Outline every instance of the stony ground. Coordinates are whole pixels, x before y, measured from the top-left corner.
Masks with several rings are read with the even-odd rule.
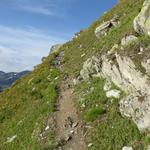
[[[59,93],[60,93],[58,101],[58,110],[55,115],[56,125],[56,140],[57,138],[56,150],[58,149],[58,150],[62,149],[65,150],[85,150],[86,148],[84,140],[83,132],[82,123],[79,119],[75,105],[73,93],[73,88],[64,82],[62,82],[60,86]]]

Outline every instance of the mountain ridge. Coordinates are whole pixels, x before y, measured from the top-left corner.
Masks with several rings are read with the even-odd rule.
[[[23,76],[29,73],[30,71],[15,72],[12,72],[6,73],[2,71],[0,71],[0,91],[2,91],[6,88],[10,87],[15,81],[19,79]]]

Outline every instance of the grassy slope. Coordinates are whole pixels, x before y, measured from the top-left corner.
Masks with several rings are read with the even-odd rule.
[[[62,50],[64,49],[66,53],[65,57],[66,63],[66,70],[70,73],[74,75],[78,74],[81,67],[84,61],[91,56],[101,52],[108,51],[115,43],[119,44],[122,38],[127,34],[137,34],[134,32],[133,25],[133,20],[137,15],[141,9],[144,0],[131,0],[125,1],[127,0],[121,0],[119,4],[106,14],[103,15],[100,19],[95,22],[86,30],[81,32],[80,36],[72,41],[65,44]],[[100,25],[103,21],[106,21],[112,18],[115,14],[119,15],[120,17],[120,22],[121,22],[120,26],[109,31],[108,35],[104,37],[99,40],[97,40],[94,34],[94,31],[96,27]],[[83,58],[81,58],[81,55],[85,53],[87,55]],[[82,45],[82,48],[80,48],[80,45]]]
[[[139,150],[147,149],[147,145],[150,144],[150,136],[146,134],[141,134],[138,130],[136,126],[133,122],[126,118],[121,117],[119,112],[118,105],[120,99],[107,99],[104,91],[103,90],[103,86],[104,82],[103,79],[93,79],[90,83],[84,82],[80,83],[76,88],[77,98],[77,104],[78,108],[81,113],[83,120],[88,124],[94,126],[94,130],[90,130],[87,137],[87,141],[94,144],[90,149],[95,150],[105,150],[103,149],[112,150],[120,150],[124,146],[128,145],[133,147],[134,149]],[[64,47],[64,49],[67,49],[65,58],[66,62],[65,66],[68,74],[77,77],[84,61],[93,55],[97,55],[100,53],[104,53],[108,51],[115,43],[120,44],[122,38],[126,35],[133,34],[139,37],[140,41],[129,46],[123,51],[117,50],[122,55],[129,55],[132,53],[137,54],[140,46],[147,47],[150,42],[150,37],[140,36],[136,34],[133,28],[133,20],[138,13],[141,9],[144,0],[121,0],[119,4],[106,14],[99,20],[94,23],[91,27],[81,33],[79,37],[71,42],[67,43]],[[119,27],[111,29],[107,35],[99,40],[97,40],[94,34],[95,28],[104,21],[106,21],[113,17],[115,14],[119,15],[121,23]],[[135,61],[140,70],[142,69],[139,62],[144,56],[147,52],[140,56],[135,55]],[[87,55],[83,58],[81,58],[81,55],[85,53]],[[91,86],[95,91],[90,91]],[[83,110],[82,103],[86,106]]]
[[[81,115],[84,121],[90,126],[94,127],[94,129],[92,129],[88,130],[87,141],[88,143],[92,143],[94,145],[88,149],[95,150],[119,150],[124,146],[132,146],[136,150],[143,150],[147,148],[147,144],[150,142],[148,138],[150,137],[143,135],[145,134],[140,134],[140,133],[135,124],[130,120],[126,118],[121,117],[119,110],[118,104],[120,99],[124,96],[124,92],[123,91],[119,99],[111,98],[107,98],[103,88],[105,81],[104,79],[96,78],[95,78],[87,82],[85,81],[80,83],[76,88],[77,99],[77,103],[78,109],[82,112]],[[116,87],[115,87],[112,82],[112,89],[120,89]],[[85,106],[85,108],[83,108],[83,103]]]
[[[54,53],[46,59],[43,64],[39,65],[31,74],[18,81],[8,90],[7,90],[0,95],[0,122],[1,120],[0,129],[1,127],[0,149],[31,149],[35,150],[38,149],[43,149],[47,146],[50,150],[53,140],[53,135],[52,131],[49,131],[49,137],[46,142],[46,143],[41,146],[38,140],[37,136],[45,127],[47,117],[55,110],[55,102],[57,98],[57,91],[56,87],[61,79],[55,80],[55,77],[60,76],[60,72],[52,66],[52,62],[55,57]],[[127,119],[120,116],[118,108],[118,99],[111,100],[107,99],[102,87],[104,83],[104,79],[93,79],[90,84],[83,82],[76,88],[76,91],[80,97],[86,101],[86,108],[82,112],[83,120],[91,125],[95,126],[95,130],[90,130],[86,141],[91,142],[95,145],[90,149],[101,150],[107,149],[110,150],[120,150],[123,145],[133,145],[138,150],[144,149],[150,141],[148,136],[141,135],[137,129],[134,123]],[[142,6],[143,0],[121,0],[119,4],[101,18],[91,25],[88,29],[81,31],[79,37],[65,44],[60,50],[65,52],[64,63],[64,71],[70,76],[76,77],[78,75],[84,61],[93,55],[107,51],[116,43],[120,44],[120,39],[126,34],[136,34],[134,31],[132,26],[134,17],[138,14]],[[97,40],[94,34],[95,28],[104,21],[106,21],[114,16],[115,14],[119,14],[121,23],[120,26],[109,31],[108,35],[99,40]],[[6,143],[7,137],[11,137],[17,134],[17,138],[10,144]],[[94,92],[90,92],[85,95],[81,95],[83,91],[91,88],[92,86],[96,89]],[[150,41],[147,37],[146,40],[141,40],[141,44],[145,45]],[[48,75],[51,79],[51,82],[47,80]],[[85,52],[85,57],[81,58],[81,57]],[[32,136],[34,131],[37,135]],[[80,111],[80,101],[78,104]],[[131,47],[129,47],[128,52],[130,51]],[[137,49],[135,45],[133,49]],[[143,39],[145,38],[141,37],[139,38]]]
[[[55,56],[51,54],[45,62],[37,67],[34,72],[20,80],[19,80],[9,89],[4,92],[0,96],[0,128],[1,128],[0,132],[1,136],[0,141],[0,149],[6,150],[11,149],[31,149],[29,150],[35,149],[39,149],[41,148],[38,142],[38,137],[41,132],[46,126],[46,120],[48,116],[55,110],[55,104],[57,97],[57,91],[56,87],[59,79],[53,80],[57,77],[60,77],[60,71],[50,65]],[[17,135],[16,140],[10,144],[6,143],[7,137],[11,137]],[[47,139],[47,143],[45,145],[49,142],[49,147],[51,147],[52,137],[53,134],[49,130],[49,139]],[[48,77],[52,80],[48,81],[47,77]]]

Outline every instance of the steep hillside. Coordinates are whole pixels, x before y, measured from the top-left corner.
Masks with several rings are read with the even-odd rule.
[[[0,149],[5,150],[11,150],[15,149],[22,150],[26,150],[31,149],[36,150],[40,149],[45,150],[66,150],[71,149],[75,150],[79,149],[84,150],[149,150],[150,146],[150,78],[150,23],[150,0],[120,0],[116,6],[91,25],[88,29],[83,30],[76,34],[72,40],[60,46],[53,47],[50,55],[44,59],[42,64],[38,65],[33,72],[19,80],[9,89],[0,94]]]
[[[10,87],[12,84],[14,82],[23,76],[29,73],[31,71],[23,71],[18,73],[16,72],[12,72],[6,73],[2,71],[0,71],[0,91],[4,90],[6,88]]]

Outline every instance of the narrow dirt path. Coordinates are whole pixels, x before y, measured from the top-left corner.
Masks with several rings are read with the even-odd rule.
[[[83,131],[82,124],[79,119],[77,113],[75,106],[75,104],[73,94],[73,89],[70,87],[66,87],[65,83],[62,83],[60,86],[60,95],[58,101],[58,111],[56,114],[56,119],[55,117],[57,124],[56,135],[59,140],[59,144],[56,150],[86,150],[86,145],[84,141]]]

